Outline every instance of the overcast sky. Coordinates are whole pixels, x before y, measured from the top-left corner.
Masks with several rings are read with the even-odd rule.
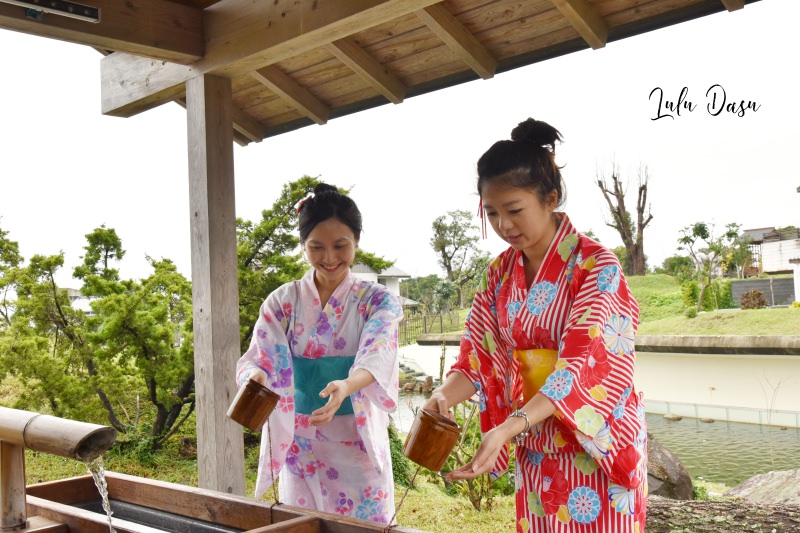
[[[363,249],[396,261],[396,266],[415,276],[442,273],[429,243],[433,219],[454,209],[477,212],[475,162],[494,141],[508,137],[513,126],[529,116],[549,122],[561,131],[565,141],[556,151],[567,185],[566,211],[580,231],[592,231],[609,248],[622,244],[617,234],[607,226],[604,199],[593,181],[615,159],[625,176],[635,179],[639,166],[646,165],[650,172],[649,195],[653,218],[645,233],[645,250],[651,266],[674,254],[681,229],[698,220],[716,223],[719,230],[732,221],[746,229],[800,225],[798,154],[800,145],[800,100],[798,96],[796,22],[800,17],[798,0],[763,0],[732,13],[725,12],[497,75],[492,80],[481,80],[305,128],[244,147],[235,146],[237,216],[254,221],[275,200],[283,184],[307,174],[351,190],[364,215]],[[186,110],[170,103],[128,119],[100,115],[100,54],[87,47],[0,30],[0,228],[20,244],[22,255],[65,253],[66,267],[59,284],[74,287],[70,272],[80,262],[86,235],[101,224],[116,229],[128,253],[121,266],[122,277],[140,278],[150,274],[144,256],[171,258],[188,278],[190,269]],[[716,85],[724,89],[727,102],[752,106],[741,116],[724,110],[715,116],[709,112],[707,91]],[[658,96],[675,103],[684,87],[694,110],[659,119]],[[505,244],[492,234],[481,245],[494,254],[504,250]],[[635,210],[635,187],[632,181],[628,209]]]

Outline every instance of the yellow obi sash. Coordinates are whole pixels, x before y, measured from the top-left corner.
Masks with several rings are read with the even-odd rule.
[[[539,390],[544,385],[547,378],[554,370],[558,355],[557,350],[545,349],[531,349],[527,350],[514,350],[513,354],[516,359],[520,361],[520,373],[523,383],[523,402],[527,403]]]

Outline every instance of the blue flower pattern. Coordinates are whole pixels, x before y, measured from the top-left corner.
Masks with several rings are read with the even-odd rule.
[[[625,413],[625,408],[627,401],[632,389],[629,387],[624,390],[613,411],[614,417],[618,420],[622,419]]]
[[[572,490],[570,493],[567,506],[571,517],[577,522],[583,524],[587,524],[595,521],[599,515],[601,510],[601,502],[598,493],[588,486],[581,486]]]
[[[526,449],[527,458],[534,466],[539,466],[544,459],[545,455],[541,452],[528,450]]]
[[[580,253],[571,255],[566,268],[566,282],[570,283],[573,277],[576,264],[580,264],[583,260],[581,251]]]
[[[564,369],[560,369],[555,371],[549,375],[544,385],[541,389],[540,392],[554,401],[559,401],[568,396],[572,389],[574,377],[572,373]]]
[[[543,281],[534,285],[529,292],[526,298],[526,307],[529,312],[537,316],[543,312],[555,298],[558,288],[557,284],[547,281]]]
[[[597,283],[598,288],[601,292],[616,293],[619,287],[620,277],[619,268],[615,265],[605,266],[598,276]]]

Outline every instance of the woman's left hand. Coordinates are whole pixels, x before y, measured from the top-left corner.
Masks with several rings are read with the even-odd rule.
[[[445,479],[449,481],[463,479],[471,479],[488,472],[493,468],[501,451],[507,440],[502,431],[495,428],[486,433],[482,439],[480,447],[473,457],[471,461],[459,468],[454,470],[446,475]]]
[[[321,398],[328,398],[328,402],[322,407],[312,412],[308,422],[312,426],[317,426],[325,424],[331,421],[346,397],[350,395],[348,383],[344,380],[336,380],[329,383],[319,394]]]

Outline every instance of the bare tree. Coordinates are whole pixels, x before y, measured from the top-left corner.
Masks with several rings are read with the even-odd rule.
[[[640,166],[637,178],[638,193],[636,209],[637,217],[635,225],[630,214],[625,205],[625,194],[628,183],[621,179],[619,169],[616,163],[612,161],[610,178],[607,177],[605,171],[598,171],[599,176],[596,182],[606,200],[613,222],[605,222],[608,226],[614,228],[619,233],[627,252],[627,264],[623,265],[627,274],[632,275],[644,275],[646,271],[645,257],[643,244],[644,240],[644,229],[653,218],[651,213],[650,206],[647,202],[647,190],[650,174],[647,166]]]

